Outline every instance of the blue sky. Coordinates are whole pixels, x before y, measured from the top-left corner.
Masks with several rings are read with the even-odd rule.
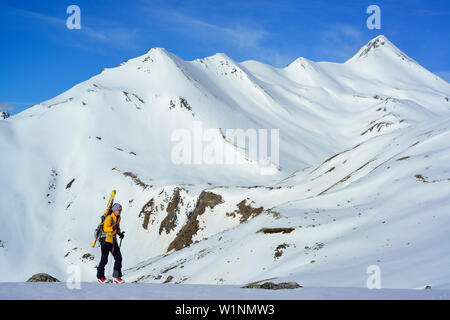
[[[51,98],[98,73],[103,67],[113,67],[126,60],[143,54],[152,47],[163,47],[185,60],[191,60],[212,55],[218,52],[224,52],[238,62],[251,59],[257,60],[279,67],[285,66],[300,56],[316,61],[344,62],[371,39],[380,34],[384,34],[403,51],[431,71],[450,82],[450,0],[375,1],[351,0],[332,1],[324,0],[277,0],[225,0],[219,1],[181,0],[138,0],[134,1],[80,0],[65,1],[61,0],[20,1],[0,0],[0,110],[17,113],[34,104]],[[81,8],[81,30],[70,30],[66,27],[67,7],[74,4]],[[381,8],[381,30],[370,30],[366,27],[367,7],[374,4]]]

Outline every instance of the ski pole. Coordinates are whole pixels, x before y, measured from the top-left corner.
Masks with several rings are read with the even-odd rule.
[[[123,235],[120,240],[119,247],[120,248],[121,248],[121,244],[123,239]],[[125,232],[124,230],[122,233],[122,236]]]

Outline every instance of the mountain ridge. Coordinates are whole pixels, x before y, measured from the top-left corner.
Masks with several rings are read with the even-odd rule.
[[[110,189],[118,190],[117,200],[124,206],[123,229],[128,232],[123,247],[126,281],[165,282],[171,276],[174,283],[235,284],[275,277],[308,285],[365,286],[366,266],[380,264],[387,287],[413,288],[428,285],[448,287],[447,273],[442,271],[449,261],[443,247],[438,246],[448,232],[448,160],[450,156],[449,134],[450,84],[436,80],[430,72],[397,56],[372,55],[380,47],[369,49],[363,64],[314,62],[300,57],[283,69],[259,63],[236,62],[224,54],[186,62],[162,48],[152,48],[143,55],[107,69],[61,94],[0,122],[0,147],[4,154],[0,179],[0,208],[9,213],[0,227],[0,260],[4,268],[0,281],[20,281],[30,274],[43,271],[62,278],[67,265],[80,265],[83,281],[94,281],[98,250],[89,248],[93,229],[97,223]],[[264,130],[280,129],[279,166],[274,175],[262,175],[260,159],[250,154],[249,146],[240,146],[224,136],[225,129]],[[234,157],[246,160],[241,164],[205,163],[175,164],[172,157],[176,141],[172,134],[184,132],[193,140],[201,123],[200,140],[195,140],[202,153],[213,145]],[[211,139],[204,138],[208,129],[217,129]],[[23,230],[21,221],[30,221]],[[409,268],[403,275],[398,269]]]

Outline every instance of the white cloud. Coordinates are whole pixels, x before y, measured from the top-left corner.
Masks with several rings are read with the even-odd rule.
[[[238,50],[245,55],[259,61],[271,64],[277,67],[284,67],[296,58],[293,54],[282,53],[263,42],[269,40],[271,33],[260,27],[251,27],[238,23],[230,23],[227,25],[219,25],[196,18],[191,17],[183,13],[171,10],[170,11],[151,8],[145,8],[152,15],[153,19],[161,23],[164,27],[169,29],[184,36],[194,38],[199,41],[207,42],[216,45],[219,43],[224,44]]]
[[[10,104],[5,102],[0,102],[0,111],[11,111],[15,108]]]
[[[156,17],[164,20],[166,26],[177,25],[177,32],[178,32],[207,41],[224,41],[230,44],[235,45],[241,48],[249,48],[253,49],[257,48],[261,48],[261,42],[267,37],[268,32],[260,28],[252,28],[238,24],[227,26],[222,26],[204,21],[199,19],[193,18],[179,12],[148,9],[151,14]]]
[[[358,40],[362,37],[361,29],[350,25],[339,24],[333,25],[328,27],[323,33],[323,37],[327,40],[335,42],[349,41],[353,41]]]
[[[320,55],[327,59],[333,59],[346,60],[350,58],[354,55],[364,42],[364,35],[360,28],[355,27],[351,25],[341,24],[328,25],[321,34],[322,35],[321,44],[317,46]]]
[[[99,41],[103,43],[106,43],[121,47],[127,47],[133,46],[141,31],[137,28],[130,28],[118,26],[111,24],[104,24],[105,21],[100,19],[95,20],[101,20],[103,24],[102,27],[94,28],[84,24],[83,11],[81,11],[81,29],[77,30],[71,30],[71,32],[75,32],[92,40]],[[66,19],[55,17],[40,13],[30,11],[20,10],[20,14],[37,19],[43,22],[57,26],[64,30],[66,27]],[[83,45],[72,44],[75,46],[83,48]]]

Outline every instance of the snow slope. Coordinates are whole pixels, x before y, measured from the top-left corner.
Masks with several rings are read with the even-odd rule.
[[[365,287],[370,264],[380,266],[382,288],[449,288],[450,248],[444,244],[449,232],[450,84],[423,68],[381,35],[371,41],[345,63],[314,62],[300,57],[285,68],[277,68],[254,61],[236,62],[224,54],[186,62],[163,49],[155,48],[114,68],[108,69],[56,97],[0,122],[1,175],[0,281],[23,281],[36,272],[46,272],[63,279],[70,264],[81,266],[83,281],[95,281],[95,267],[99,259],[99,248],[89,248],[93,232],[111,189],[118,189],[117,201],[124,205],[122,229],[127,231],[122,247],[127,281],[205,284],[239,284],[270,278],[295,280],[305,286]],[[183,128],[194,134],[200,122],[202,129],[219,128],[223,131],[210,138],[228,154],[243,160],[241,164],[177,164],[172,161],[172,133]],[[279,164],[274,175],[261,175],[262,163],[222,136],[225,129],[280,129]],[[274,233],[257,232],[264,228],[293,228]]]
[[[371,290],[364,288],[332,288],[320,287],[302,288],[287,290],[274,290],[250,289],[229,285],[199,285],[187,284],[183,285],[167,284],[122,284],[118,286],[113,284],[109,285],[93,283],[81,283],[80,289],[68,289],[65,283],[0,283],[0,300],[120,300],[225,300],[315,300],[319,299],[326,300],[399,300],[448,300],[450,296],[449,290],[423,290],[389,289]],[[210,314],[221,311],[210,309]]]

